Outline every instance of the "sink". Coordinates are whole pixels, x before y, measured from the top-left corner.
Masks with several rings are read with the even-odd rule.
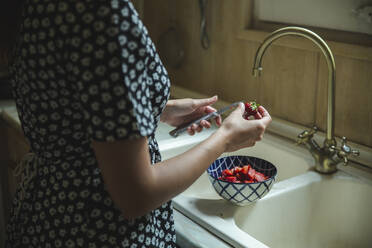
[[[260,157],[273,163],[278,169],[278,179],[269,193],[258,201],[250,205],[242,207],[231,204],[220,197],[215,191],[209,181],[207,174],[203,173],[188,189],[173,199],[174,207],[184,215],[234,247],[271,248],[291,247],[302,248],[323,247],[332,248],[371,247],[372,241],[372,181],[365,182],[360,179],[350,175],[341,170],[331,175],[322,175],[308,169],[313,165],[313,158],[303,147],[295,146],[293,142],[267,132],[264,138],[253,147],[240,150],[236,152],[222,154],[222,156],[235,155],[246,155]],[[191,148],[209,136],[215,130],[208,130],[209,133],[200,134],[190,137],[185,135],[176,139],[169,137],[158,142],[163,159],[175,156]]]
[[[316,248],[320,247],[335,248],[370,248],[372,243],[372,186],[371,182],[366,183],[341,171],[329,176],[323,175],[310,171],[305,173],[277,183],[273,187],[271,191],[262,199],[250,205],[242,207],[233,205],[221,199],[201,199],[181,194],[174,199],[174,207],[199,224],[235,247],[296,248]]]
[[[298,178],[292,182],[295,187],[267,198],[245,208],[239,208],[234,215],[234,221],[239,228],[253,237],[271,247],[276,248],[304,247],[309,248],[328,247],[326,248],[371,247],[372,243],[372,185],[348,177],[342,173],[330,176],[323,176],[314,173],[310,173],[302,177]],[[299,183],[301,180],[306,183]]]

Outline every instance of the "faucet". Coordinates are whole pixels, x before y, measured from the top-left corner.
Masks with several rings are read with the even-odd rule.
[[[320,49],[325,57],[328,68],[328,84],[327,119],[327,124],[326,137],[322,148],[313,138],[314,134],[319,130],[315,125],[311,130],[305,130],[299,134],[297,143],[305,145],[312,155],[315,161],[315,170],[321,173],[329,174],[337,171],[337,164],[343,161],[345,165],[348,163],[348,158],[350,154],[357,156],[359,155],[359,151],[351,149],[351,147],[347,145],[347,141],[346,137],[342,137],[342,143],[340,147],[337,147],[337,143],[334,134],[334,121],[335,99],[335,62],[334,57],[330,49],[324,40],[317,34],[307,29],[299,27],[286,27],[277,30],[268,35],[257,50],[254,61],[253,72],[254,77],[260,76],[262,72],[262,58],[267,48],[278,38],[289,35],[293,35],[303,37],[308,39],[315,43]]]

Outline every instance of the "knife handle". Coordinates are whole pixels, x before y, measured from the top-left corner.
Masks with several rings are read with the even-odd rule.
[[[180,134],[186,131],[188,127],[189,127],[194,124],[199,125],[202,120],[209,120],[213,118],[218,116],[217,112],[212,112],[198,119],[181,126],[169,132],[170,135],[174,137],[176,137]]]

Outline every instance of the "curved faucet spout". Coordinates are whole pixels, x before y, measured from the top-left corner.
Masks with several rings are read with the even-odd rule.
[[[337,144],[334,138],[334,125],[335,93],[334,95],[335,87],[335,63],[333,55],[330,49],[324,40],[319,36],[315,33],[307,29],[299,27],[285,27],[274,32],[269,35],[263,42],[257,50],[254,62],[253,73],[254,77],[260,76],[262,71],[262,58],[265,53],[266,49],[277,39],[284,36],[291,35],[299,36],[304,37],[310,40],[316,44],[320,49],[325,57],[328,67],[329,74],[328,77],[328,92],[327,115],[327,135],[326,139],[324,143],[326,147],[330,147]]]

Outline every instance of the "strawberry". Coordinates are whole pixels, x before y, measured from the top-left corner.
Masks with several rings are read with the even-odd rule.
[[[245,165],[244,167],[243,165],[242,172],[243,174],[247,176],[248,176],[248,172],[251,167],[250,165]]]
[[[235,166],[235,167],[231,169],[227,169],[223,170],[220,177],[217,178],[220,180],[236,183],[254,183],[263,181],[268,179],[269,177],[260,172],[257,171],[249,164],[242,166]]]
[[[243,168],[236,166],[236,168],[235,166],[233,170],[235,174],[240,173],[242,169]]]
[[[265,175],[259,172],[256,172],[254,176],[254,179],[258,182],[260,182],[266,180],[267,178]]]
[[[233,175],[233,171],[228,169],[225,169],[222,173],[222,177],[234,176]]]
[[[261,119],[261,118],[258,112],[258,106],[259,108],[260,104],[258,104],[254,101],[250,101],[252,102],[246,102],[245,105],[245,109],[244,118],[248,120],[250,116],[254,116],[255,119]]]
[[[229,177],[225,177],[224,180],[231,182],[235,182],[237,180],[235,176],[227,176]]]

